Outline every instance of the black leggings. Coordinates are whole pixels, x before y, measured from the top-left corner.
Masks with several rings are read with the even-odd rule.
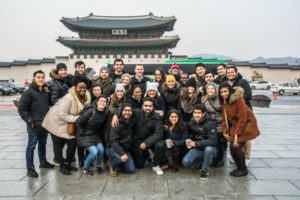
[[[52,135],[54,150],[54,154],[57,158],[58,161],[61,167],[65,165],[63,157],[63,149],[65,144],[67,144],[66,157],[66,163],[71,164],[72,160],[74,157],[76,149],[77,144],[76,143],[76,139],[67,139],[58,137],[54,135]]]
[[[238,145],[239,143],[239,147],[235,147],[233,146],[233,142],[230,142],[230,150],[232,158],[239,158],[244,157],[244,153],[243,148],[244,142],[239,142]]]

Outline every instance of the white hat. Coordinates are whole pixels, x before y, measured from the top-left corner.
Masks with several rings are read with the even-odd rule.
[[[116,84],[115,91],[115,92],[119,91],[123,91],[125,93],[126,92],[124,87],[123,84]]]
[[[147,82],[146,85],[146,91],[145,96],[147,96],[148,91],[153,90],[157,92],[158,96],[161,94],[159,93],[158,88],[159,84],[157,82],[151,83],[152,82]]]

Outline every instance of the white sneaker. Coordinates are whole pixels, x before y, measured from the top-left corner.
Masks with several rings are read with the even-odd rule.
[[[246,166],[248,166],[250,164],[251,160],[249,159],[250,160],[246,159],[245,162]]]
[[[230,157],[229,160],[230,165],[231,164],[235,164],[234,160]]]
[[[154,172],[158,175],[163,175],[163,172],[159,166],[154,166],[156,167],[152,167],[153,172]]]

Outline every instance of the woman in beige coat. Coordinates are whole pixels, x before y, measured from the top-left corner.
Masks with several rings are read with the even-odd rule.
[[[44,119],[42,126],[50,132],[53,136],[54,153],[59,162],[60,166],[60,171],[65,175],[70,175],[72,170],[77,172],[77,168],[70,166],[76,150],[76,143],[75,136],[67,134],[67,126],[68,122],[74,122],[78,118],[80,113],[83,109],[86,104],[90,103],[90,95],[87,91],[87,85],[88,79],[83,76],[75,76],[73,80],[73,84],[74,86],[70,88],[68,93],[57,102],[49,111]],[[66,160],[63,159],[63,152],[64,144],[67,144],[66,156]]]

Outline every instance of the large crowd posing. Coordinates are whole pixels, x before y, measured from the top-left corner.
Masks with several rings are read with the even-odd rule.
[[[202,63],[196,64],[194,74],[188,74],[182,71],[177,63],[172,64],[167,73],[161,68],[157,68],[154,72],[154,81],[144,75],[144,68],[142,64],[137,64],[133,75],[126,73],[126,67],[122,59],[115,59],[113,69],[109,69],[105,66],[101,67],[99,74],[94,74],[85,67],[85,63],[79,60],[75,64],[75,75],[67,74],[67,66],[63,63],[59,63],[50,73],[51,80],[46,83],[44,71],[40,70],[33,73],[33,79],[28,89],[22,94],[18,108],[18,112],[27,125],[28,139],[26,154],[27,176],[32,177],[38,177],[34,164],[34,150],[38,143],[39,168],[53,168],[56,164],[63,175],[70,175],[80,168],[85,175],[92,175],[96,172],[101,173],[106,168],[110,176],[116,177],[120,173],[135,173],[136,169],[151,165],[153,172],[158,175],[163,175],[165,170],[171,170],[177,172],[182,166],[199,168],[199,179],[208,179],[210,167],[224,167],[224,156],[229,147],[232,159],[237,168],[229,174],[235,177],[248,175],[247,165],[251,158],[251,141],[260,134],[251,104],[252,92],[248,82],[244,79],[235,66],[228,66],[224,64],[216,64],[217,76]],[[50,132],[53,145],[53,163],[48,162],[46,158],[46,149],[47,137]]]

